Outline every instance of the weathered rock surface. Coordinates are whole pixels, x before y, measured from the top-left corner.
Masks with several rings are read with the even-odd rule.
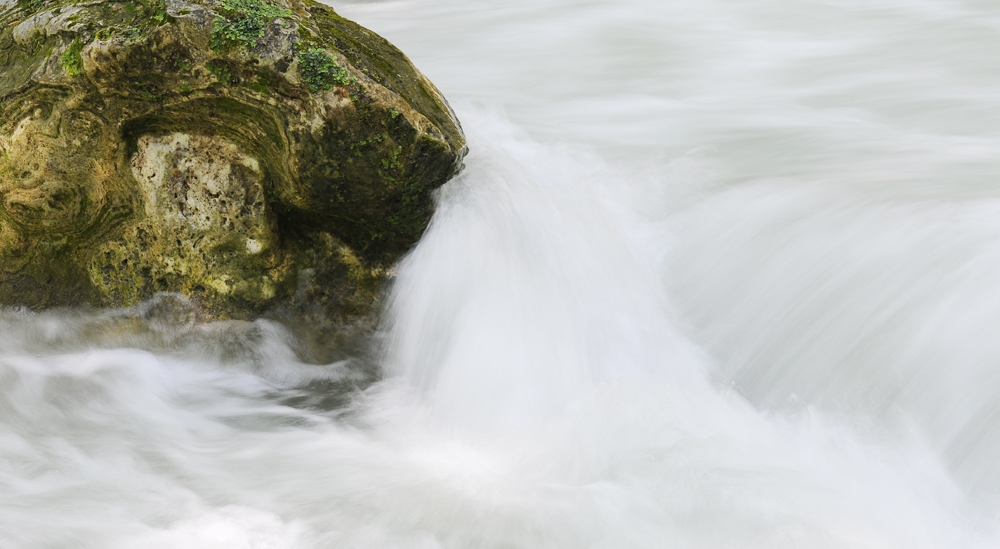
[[[179,292],[196,299],[213,318],[250,318],[275,309],[315,321],[347,326],[368,320],[378,289],[392,263],[420,237],[432,211],[430,192],[459,171],[466,147],[459,124],[439,92],[390,43],[311,0],[166,0],[104,1],[0,0],[0,303],[40,308],[65,305],[130,306],[159,292]]]

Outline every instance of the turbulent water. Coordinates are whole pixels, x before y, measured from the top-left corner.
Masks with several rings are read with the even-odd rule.
[[[380,332],[330,365],[310,365],[286,329],[268,322],[195,325],[170,296],[124,312],[0,312],[0,548],[584,548],[990,548],[1000,546],[1000,61],[1000,4],[978,0],[404,0],[333,3],[338,10],[392,40],[443,90],[462,119],[471,148],[464,173],[440,191],[438,212],[423,240],[399,266]]]

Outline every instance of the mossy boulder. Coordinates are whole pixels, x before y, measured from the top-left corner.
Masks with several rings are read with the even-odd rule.
[[[420,237],[432,212],[431,192],[459,171],[466,148],[460,126],[439,91],[390,43],[313,0],[170,0],[104,1],[0,0],[0,303],[40,308],[66,305],[129,306],[161,292],[178,292],[194,298],[212,318],[251,318],[277,309],[345,325],[371,318],[372,305],[392,263]]]

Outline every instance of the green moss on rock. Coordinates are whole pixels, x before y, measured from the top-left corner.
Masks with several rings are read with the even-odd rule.
[[[62,66],[66,69],[67,73],[72,77],[79,76],[82,70],[83,64],[81,53],[83,48],[83,44],[79,38],[75,38],[68,48],[60,57]]]
[[[302,75],[303,80],[309,85],[311,91],[316,92],[332,89],[335,85],[346,86],[351,83],[350,75],[347,69],[339,65],[334,57],[323,50],[318,48],[310,48],[301,52],[299,56],[299,71]]]
[[[213,22],[212,49],[218,52],[237,47],[248,49],[256,47],[258,42],[265,34],[265,26],[278,18],[286,18],[291,16],[292,12],[288,9],[257,0],[223,0],[220,7],[220,17],[216,17]]]

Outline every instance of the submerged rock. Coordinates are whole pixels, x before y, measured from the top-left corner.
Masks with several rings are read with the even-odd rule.
[[[312,0],[170,0],[104,1],[0,0],[0,303],[40,308],[65,305],[130,306],[161,292],[178,292],[197,300],[212,318],[251,318],[270,311],[313,322],[347,326],[370,321],[373,302],[391,264],[419,238],[432,212],[430,192],[458,172],[466,149],[460,126],[439,91],[390,43]]]

